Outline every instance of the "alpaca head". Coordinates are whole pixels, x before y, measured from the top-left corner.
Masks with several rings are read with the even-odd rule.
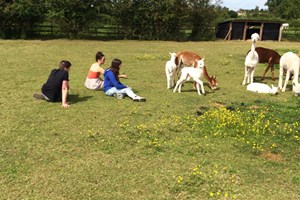
[[[278,87],[273,86],[273,83],[271,86],[270,94],[278,94]]]
[[[251,40],[254,42],[258,41],[259,39],[260,38],[258,33],[253,33],[251,36]]]
[[[201,60],[195,60],[196,66],[195,67],[199,68],[203,68],[205,66],[204,59],[203,57]]]
[[[175,59],[177,55],[176,53],[170,52],[169,53],[171,57],[171,59],[175,60]]]
[[[209,84],[212,90],[213,88],[213,90],[217,89],[218,85],[217,81],[216,76],[212,76],[210,81]]]
[[[294,96],[298,96],[300,93],[300,84],[298,84],[294,82],[293,83],[293,88]]]

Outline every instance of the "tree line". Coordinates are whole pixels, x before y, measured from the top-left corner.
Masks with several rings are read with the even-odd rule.
[[[85,32],[92,26],[111,26],[118,27],[124,38],[131,39],[156,40],[210,40],[215,38],[215,28],[218,22],[237,16],[236,12],[222,6],[221,0],[152,0],[0,0],[0,38],[31,38],[35,36],[35,31],[37,26],[43,24],[49,24],[57,26],[66,38],[79,38],[81,33]],[[257,8],[248,13],[250,16],[256,13],[257,17],[288,19],[300,19],[300,11],[298,0],[268,0],[266,4],[269,10],[260,10]]]

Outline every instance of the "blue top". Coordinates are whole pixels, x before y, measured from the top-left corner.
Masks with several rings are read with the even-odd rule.
[[[106,69],[104,73],[104,92],[105,92],[114,87],[119,90],[122,89],[126,88],[128,87],[124,85],[119,81],[118,81],[113,73],[110,69]]]

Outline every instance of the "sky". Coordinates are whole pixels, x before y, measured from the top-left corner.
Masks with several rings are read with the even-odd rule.
[[[223,5],[222,3],[221,6],[229,8],[231,10],[238,11],[240,9],[255,9],[256,5],[257,7],[258,5],[259,9],[264,9],[268,8],[263,5],[268,1],[266,0],[221,0],[223,1]]]

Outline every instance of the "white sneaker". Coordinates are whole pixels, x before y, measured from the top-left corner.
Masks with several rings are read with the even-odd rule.
[[[145,102],[146,100],[146,98],[144,97],[137,96],[133,98],[133,101],[138,102]]]

